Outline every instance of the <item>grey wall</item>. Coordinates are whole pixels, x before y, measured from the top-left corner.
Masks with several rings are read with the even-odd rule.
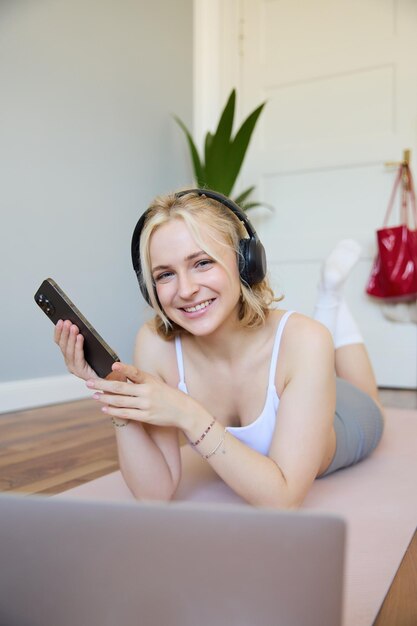
[[[1,0],[0,9],[0,203],[1,216],[0,247],[1,298],[0,319],[1,345],[0,382],[61,374],[66,372],[52,337],[53,326],[33,302],[33,295],[43,278],[53,276],[123,360],[131,360],[134,335],[146,312],[130,263],[130,237],[135,222],[154,195],[189,183],[192,177],[184,138],[171,117],[174,112],[191,126],[192,104],[192,0],[18,0]]]

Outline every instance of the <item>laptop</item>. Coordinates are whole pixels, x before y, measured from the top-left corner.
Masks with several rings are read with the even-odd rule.
[[[5,626],[336,626],[341,624],[345,533],[345,521],[333,516],[299,511],[285,512],[231,504],[171,503],[112,503],[2,494],[0,498],[0,625]]]

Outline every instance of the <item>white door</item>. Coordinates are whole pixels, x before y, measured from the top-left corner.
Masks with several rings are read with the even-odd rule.
[[[347,285],[347,299],[363,333],[381,386],[416,388],[417,384],[417,325],[391,322],[385,319],[380,308],[365,295],[364,290],[375,249],[375,229],[381,225],[394,178],[394,171],[385,168],[384,161],[401,160],[403,149],[411,148],[417,170],[417,1],[409,0],[242,0],[240,4],[240,68],[236,81],[241,115],[246,114],[261,102],[267,100],[241,179],[241,186],[257,183],[257,199],[273,204],[276,209],[273,216],[263,209],[251,214],[266,247],[275,288],[286,295],[283,305],[311,315],[321,260],[339,239],[354,237],[362,244],[363,254]]]

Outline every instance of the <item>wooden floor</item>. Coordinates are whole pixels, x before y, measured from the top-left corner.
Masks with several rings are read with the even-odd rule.
[[[55,494],[102,476],[118,469],[116,445],[112,426],[108,417],[100,413],[95,402],[90,399],[0,415],[0,491],[9,491],[27,493]]]
[[[0,491],[9,491],[27,493],[55,494],[84,483],[114,471],[118,468],[116,445],[113,430],[108,417],[99,411],[95,402],[89,399],[69,403],[44,407],[18,412],[0,415]],[[381,390],[381,399],[385,405],[407,408],[417,408],[417,391]]]

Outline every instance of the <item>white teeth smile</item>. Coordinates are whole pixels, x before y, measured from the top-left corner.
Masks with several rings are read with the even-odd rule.
[[[187,312],[194,312],[198,311],[207,307],[211,304],[212,300],[208,300],[195,306],[186,308],[184,306],[184,310]]]

